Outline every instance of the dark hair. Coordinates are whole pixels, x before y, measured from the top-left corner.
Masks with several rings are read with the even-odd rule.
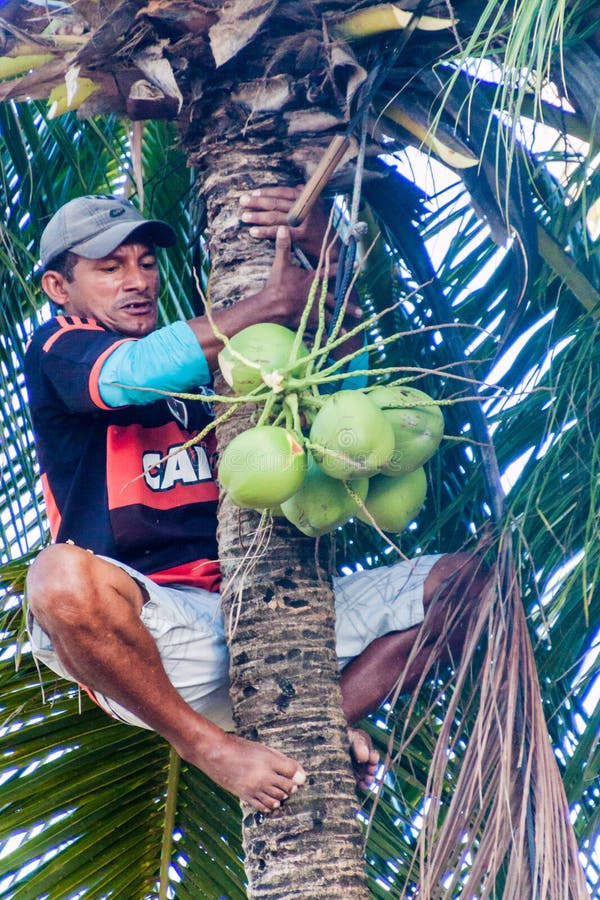
[[[72,282],[74,278],[74,268],[77,262],[80,257],[76,254],[68,250],[66,250],[51,259],[46,266],[44,271],[50,270],[55,271],[64,276],[68,282]]]

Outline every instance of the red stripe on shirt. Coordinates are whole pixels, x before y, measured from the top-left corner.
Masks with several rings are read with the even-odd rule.
[[[101,409],[106,410],[113,408],[104,403],[101,397],[98,383],[102,367],[107,358],[111,355],[116,348],[124,343],[133,340],[132,338],[123,338],[113,344],[102,353],[95,362],[88,379],[88,389],[92,402]]]
[[[151,580],[158,584],[184,584],[202,588],[211,592],[219,592],[221,584],[221,571],[218,561],[212,560],[197,560],[176,566],[148,575]]]
[[[49,339],[44,344],[42,348],[43,352],[47,352],[59,338],[70,331],[77,330],[83,330],[104,331],[105,329],[93,320],[87,320],[76,317],[72,317],[70,322],[63,316],[55,316],[57,322],[60,326],[59,330],[53,333]]]
[[[62,521],[60,512],[53,494],[46,473],[41,473],[41,483],[46,507],[46,511],[49,522],[50,530],[53,540],[56,540],[59,529]]]

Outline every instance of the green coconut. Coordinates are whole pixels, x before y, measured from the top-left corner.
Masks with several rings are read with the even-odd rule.
[[[397,475],[413,471],[420,467],[433,456],[442,439],[444,431],[444,418],[441,410],[426,393],[415,388],[399,386],[383,386],[369,392],[368,396],[384,413],[393,428],[395,444],[391,459],[380,471],[387,475]]]
[[[346,482],[332,478],[325,474],[308,453],[308,465],[305,479],[298,491],[280,506],[285,517],[303,533],[311,537],[316,537],[332,531],[338,526],[343,524],[358,513],[359,505],[352,495],[357,495],[363,502],[367,494],[369,480],[365,476]]]
[[[343,390],[331,395],[319,410],[313,422],[310,432],[311,449],[316,461],[323,471],[334,479],[347,480],[363,476],[369,477],[379,471],[390,461],[394,448],[394,434],[392,426],[382,411],[363,392],[356,390]]]
[[[240,507],[260,510],[279,506],[299,489],[305,477],[307,465],[306,453],[294,435],[286,429],[270,425],[245,430],[235,437],[227,446],[219,461],[219,481],[235,504]]]
[[[369,482],[369,488],[365,502],[366,508],[381,530],[389,532],[401,532],[419,512],[425,499],[427,488],[427,482],[424,469],[422,467],[408,473],[391,477],[383,474],[375,475]],[[373,524],[363,511],[359,511],[357,517],[369,524]]]
[[[283,326],[273,323],[257,323],[243,329],[230,339],[229,343],[218,355],[219,366],[225,380],[238,396],[247,394],[263,383],[268,383],[276,388],[282,383],[283,377],[278,375],[279,370],[287,368],[293,361],[291,354],[296,336],[294,332]],[[296,358],[300,361],[307,356],[309,352],[305,344],[301,342],[297,349]],[[298,365],[285,377],[302,375],[303,363]],[[240,355],[244,359],[238,359],[233,351]]]

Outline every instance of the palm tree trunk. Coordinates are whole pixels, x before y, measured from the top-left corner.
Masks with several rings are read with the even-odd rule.
[[[334,613],[328,566],[317,560],[313,541],[277,520],[266,546],[255,556],[247,553],[260,520],[257,514],[237,509],[225,495],[219,508],[219,550],[225,586],[223,601],[226,620],[232,623],[230,639],[232,695],[235,719],[240,735],[265,743],[299,760],[309,774],[308,783],[274,815],[266,817],[244,808],[243,833],[250,897],[366,897],[367,891],[363,870],[361,830],[355,815],[357,804],[349,759],[335,653]],[[202,185],[210,222],[211,300],[214,310],[230,304],[264,285],[272,257],[272,245],[250,239],[240,226],[236,212],[240,194],[259,185],[291,182],[292,173],[281,143],[267,140],[214,142],[213,134],[190,157],[203,170]],[[239,415],[222,424],[218,431],[219,448],[223,448],[236,433],[248,424],[248,415]]]

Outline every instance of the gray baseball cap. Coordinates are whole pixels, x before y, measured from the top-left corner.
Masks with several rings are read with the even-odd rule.
[[[43,231],[40,243],[40,259],[43,269],[47,268],[52,259],[67,250],[88,259],[100,259],[109,254],[128,238],[138,232],[141,239],[159,247],[167,247],[176,243],[176,233],[166,222],[155,219],[145,219],[132,203],[124,199],[105,195],[90,195],[77,198],[65,204],[56,212]]]

